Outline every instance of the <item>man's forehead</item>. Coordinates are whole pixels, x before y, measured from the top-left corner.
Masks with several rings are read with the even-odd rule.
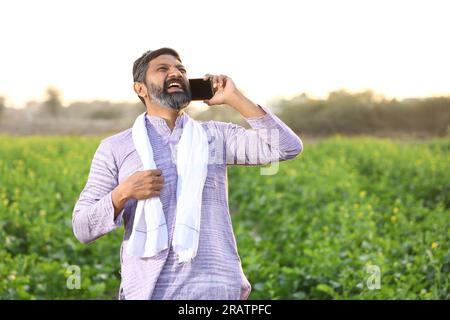
[[[171,55],[165,54],[163,54],[151,60],[149,64],[153,66],[154,65],[162,64],[177,65],[181,65],[181,62],[175,57]]]

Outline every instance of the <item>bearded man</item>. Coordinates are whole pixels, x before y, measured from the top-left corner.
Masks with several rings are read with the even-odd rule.
[[[134,127],[102,140],[93,158],[88,178],[73,211],[73,231],[79,242],[90,243],[125,223],[124,236],[120,251],[121,271],[120,299],[247,299],[252,287],[243,272],[232,227],[228,203],[227,164],[262,165],[295,158],[302,150],[302,141],[293,131],[268,109],[252,102],[237,88],[230,76],[205,74],[204,79],[213,81],[214,96],[205,102],[211,106],[227,104],[242,115],[252,128],[246,129],[235,124],[216,121],[198,122],[184,112],[191,100],[191,95],[187,72],[178,53],[169,47],[143,53],[133,64],[134,90],[147,110],[137,118]]]

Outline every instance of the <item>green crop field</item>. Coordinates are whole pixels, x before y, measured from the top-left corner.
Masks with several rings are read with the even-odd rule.
[[[260,175],[260,167],[229,167],[229,199],[235,233],[244,270],[253,287],[250,299],[450,299],[450,212],[449,208],[450,178],[450,139],[440,139],[423,142],[394,142],[383,139],[334,137],[310,145],[305,143],[304,152],[294,160],[281,163],[279,173],[271,176]],[[20,137],[0,136],[0,299],[114,299],[118,290],[120,275],[119,249],[122,233],[122,228],[89,245],[79,244],[72,234],[71,217],[74,204],[86,181],[92,157],[100,139],[81,137]],[[67,284],[73,264],[80,268],[81,284],[79,289],[68,289]],[[372,286],[375,275],[380,286]]]

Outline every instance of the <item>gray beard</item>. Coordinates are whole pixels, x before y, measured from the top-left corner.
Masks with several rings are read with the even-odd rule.
[[[188,106],[191,100],[191,94],[189,88],[186,88],[187,92],[181,92],[169,93],[163,89],[151,83],[147,85],[147,90],[149,93],[151,99],[163,107],[170,109],[180,110]]]

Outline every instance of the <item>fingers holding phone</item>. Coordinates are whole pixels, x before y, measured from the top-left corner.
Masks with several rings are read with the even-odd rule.
[[[215,92],[219,90],[224,88],[226,84],[226,81],[227,77],[223,75],[215,75],[207,74],[204,76],[204,80],[208,80],[209,79],[211,81]]]
[[[203,79],[211,81],[214,95],[209,99],[204,99],[204,102],[209,105],[217,105],[227,103],[228,98],[235,92],[236,88],[232,79],[224,75],[216,75],[206,74]]]

